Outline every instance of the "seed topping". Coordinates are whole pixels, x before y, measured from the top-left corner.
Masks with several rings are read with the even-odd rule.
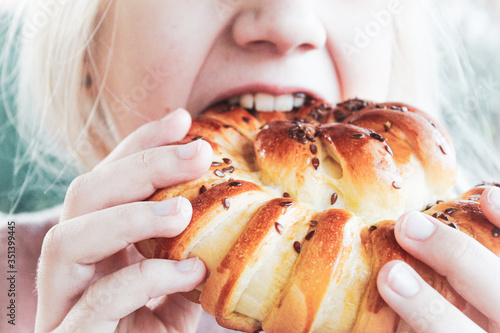
[[[401,189],[401,184],[397,181],[393,181],[393,182],[392,184],[393,188],[397,189]]]
[[[496,227],[494,229],[493,227],[492,233],[493,237],[499,237],[500,235],[500,228]]]
[[[435,205],[431,203],[427,205],[424,210],[428,210],[432,208],[432,207]]]
[[[214,172],[214,174],[218,177],[222,178],[226,176],[225,173],[218,169],[217,168]]]
[[[300,254],[302,246],[300,242],[296,241],[293,243],[293,247],[296,252]]]
[[[275,228],[278,233],[278,234],[282,235],[283,234],[285,230],[283,226],[284,225],[279,224],[281,223],[275,222]]]
[[[384,126],[385,132],[388,132],[392,127],[393,123],[389,121],[388,120],[385,124],[384,122]]]
[[[317,230],[312,230],[306,235],[305,240],[309,241],[312,237],[316,234]]]
[[[288,130],[288,136],[292,139],[293,139],[302,144],[306,144],[310,141],[315,143],[316,140],[313,133],[313,129],[304,125],[302,119],[295,121],[292,126]]]
[[[351,135],[351,138],[354,139],[360,139],[364,137],[365,135],[361,133],[358,133]]]
[[[228,158],[223,158],[223,162],[228,165],[232,164],[232,160]]]
[[[315,144],[311,144],[310,146],[310,150],[312,154],[316,155],[318,151],[317,146]]]
[[[342,110],[336,109],[333,114],[335,119],[337,122],[341,122],[345,120],[347,117],[348,116],[341,111]]]
[[[318,106],[314,106],[309,112],[309,116],[310,116],[315,120],[321,123],[325,122],[325,121],[328,116],[329,112],[331,112],[332,108],[327,106],[326,104],[322,104]]]
[[[288,192],[284,192],[283,195],[284,198],[291,198],[291,196]]]
[[[223,205],[226,210],[228,210],[230,207],[230,200],[228,198],[224,198],[223,201]]]
[[[312,160],[312,164],[316,171],[317,169],[318,171],[318,168],[320,164],[320,162],[318,158],[316,157],[315,156]]]
[[[389,145],[386,144],[385,148],[388,153],[392,156],[393,156],[393,152]]]
[[[338,194],[337,193],[333,193],[330,199],[331,205],[333,205],[337,202],[338,198]]]
[[[278,204],[283,207],[288,207],[293,205],[293,201],[283,201]]]
[[[316,227],[318,225],[318,221],[316,220],[311,220],[310,223],[311,227]]]
[[[204,185],[202,185],[199,190],[199,193],[200,195],[207,191],[207,187]]]
[[[223,168],[222,171],[225,172],[229,173],[233,173],[235,170],[234,166],[228,166],[230,167]]]
[[[234,187],[238,187],[242,186],[242,183],[237,181],[232,181],[234,182],[230,182],[229,185],[229,186]]]
[[[370,137],[371,137],[381,142],[384,142],[388,139],[384,137],[383,138],[380,134],[373,132],[371,134],[370,132]]]
[[[343,107],[348,111],[352,113],[358,112],[370,104],[372,104],[364,100],[362,100],[358,98],[354,98],[341,103],[337,103],[337,107]]]
[[[445,221],[449,221],[449,217],[443,213],[435,213],[436,216],[433,215],[433,217],[444,220]]]
[[[451,207],[453,208],[449,208],[444,211],[445,214],[451,215],[458,210],[456,209],[458,208]]]

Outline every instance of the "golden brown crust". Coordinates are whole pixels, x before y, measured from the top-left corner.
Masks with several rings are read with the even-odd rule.
[[[313,330],[317,314],[322,303],[331,280],[340,278],[342,271],[339,267],[343,265],[343,257],[349,249],[349,245],[345,244],[344,229],[349,220],[353,217],[350,212],[343,210],[336,210],[332,209],[324,212],[315,217],[317,227],[312,227],[302,242],[300,255],[293,270],[289,280],[270,313],[263,323],[263,330],[271,332],[309,332]]]
[[[162,200],[179,195],[187,197],[193,205],[193,218],[187,229],[180,235],[171,239],[153,239],[138,243],[137,247],[145,256],[178,260],[198,255],[208,267],[208,278],[201,292],[195,291],[188,296],[198,302],[225,327],[252,332],[264,327],[267,332],[353,331],[358,332],[395,332],[401,329],[400,319],[381,298],[376,289],[376,277],[380,268],[390,260],[399,259],[411,264],[423,278],[460,309],[466,304],[451,288],[447,281],[421,262],[410,256],[399,247],[394,236],[394,219],[407,209],[418,209],[426,202],[434,201],[452,186],[456,172],[454,152],[448,137],[430,117],[412,107],[398,103],[377,104],[355,99],[331,107],[318,100],[308,100],[302,108],[293,112],[250,112],[239,107],[215,106],[194,121],[186,140],[205,138],[214,149],[214,163],[207,174],[199,179],[158,191],[149,199]],[[477,201],[485,186],[470,191],[454,201],[436,205],[426,211],[478,240],[495,253],[500,256],[500,238],[492,236],[493,227],[482,214]]]
[[[482,212],[479,202],[471,199],[475,199],[485,188],[477,187],[469,191],[465,195],[469,200],[460,199],[438,204],[429,209],[425,213],[434,217],[453,228],[461,231],[476,240],[498,256],[500,256],[500,238],[497,231],[499,229],[487,219]]]
[[[439,292],[452,304],[461,310],[465,310],[466,301],[454,291],[446,279],[438,274],[425,264],[411,256],[400,247],[395,238],[394,229],[395,221],[383,221],[364,229],[362,233],[362,239],[368,253],[368,257],[372,259],[371,276],[367,291],[364,296],[358,314],[358,318],[355,326],[352,332],[397,332],[400,324],[400,317],[390,308],[377,291],[377,277],[378,273],[383,266],[390,261],[395,260],[400,260],[405,262],[412,266],[421,277],[435,289]]]
[[[389,202],[396,207],[403,201],[403,195],[401,189],[403,185],[401,175],[397,168],[392,156],[386,148],[386,143],[372,137],[372,132],[357,126],[345,124],[329,124],[318,127],[322,134],[319,136],[322,140],[329,155],[339,162],[343,170],[342,187],[346,189],[343,193],[351,209],[358,212],[358,207],[364,204],[360,198],[371,198],[370,203],[381,208]],[[372,198],[373,193],[378,195]]]
[[[454,149],[449,137],[434,120],[424,113],[409,106],[398,103],[380,103],[366,108],[345,119],[345,121],[374,131],[387,138],[387,144],[393,149],[395,164],[402,165],[408,164],[411,155],[416,155],[424,167],[428,180],[429,186],[449,188],[455,184],[456,163]],[[445,173],[448,177],[442,177]]]
[[[204,112],[204,117],[211,119],[215,119],[226,126],[232,126],[230,127],[236,129],[245,137],[252,142],[261,124],[251,113],[244,109],[239,107],[231,106],[227,106],[225,107],[215,107],[208,110]]]
[[[215,216],[220,214],[227,209],[224,205],[225,198],[229,200],[243,193],[260,192],[264,193],[262,189],[254,183],[242,181],[235,181],[240,185],[234,186],[234,182],[225,182],[211,188],[190,201],[193,207],[193,213],[191,222],[185,230],[179,236],[172,238],[158,238],[153,241],[156,245],[153,258],[167,258],[177,260],[187,259],[189,252],[194,246],[194,240],[199,237],[201,230],[208,228]],[[139,245],[140,251],[143,245]],[[149,245],[144,247],[150,248]]]

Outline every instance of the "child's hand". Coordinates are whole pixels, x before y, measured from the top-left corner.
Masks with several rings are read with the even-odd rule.
[[[481,323],[491,333],[500,332],[500,259],[493,253],[472,238],[462,233],[458,233],[431,217],[420,213],[409,213],[398,220],[395,230],[398,242],[406,251],[427,264],[436,271],[447,278],[453,288],[475,308],[468,312],[470,317]],[[407,265],[396,260],[385,265],[380,272],[378,278],[379,292],[388,304],[411,326],[419,332],[485,332],[464,314],[447,302],[444,298],[428,285]],[[482,211],[493,224],[500,227],[500,189],[492,187],[483,192],[480,203]]]
[[[191,219],[192,207],[188,200],[180,197],[161,202],[144,202],[156,189],[198,178],[209,169],[212,161],[212,150],[207,142],[200,140],[181,146],[161,146],[182,139],[190,127],[190,116],[185,110],[177,110],[161,120],[146,124],[129,136],[94,170],[77,178],[71,185],[66,197],[61,222],[50,230],[44,240],[37,276],[38,305],[36,332],[98,332],[131,331],[154,332],[195,330],[201,309],[178,295],[168,296],[175,293],[193,290],[203,280],[206,272],[204,264],[195,257],[178,263],[166,260],[144,260],[133,263],[133,243],[153,237],[173,237],[182,232]]]

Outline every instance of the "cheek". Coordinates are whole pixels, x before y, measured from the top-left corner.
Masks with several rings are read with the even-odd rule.
[[[108,77],[106,81],[105,98],[112,112],[113,120],[121,137],[125,136],[144,123],[161,118],[169,112],[181,107],[185,107],[198,72],[210,47],[211,35],[216,36],[214,19],[210,18],[208,5],[196,5],[194,0],[187,0],[180,2],[152,0],[146,7],[141,1],[123,1],[116,22],[113,49],[109,63],[103,63],[101,72],[108,66]],[[107,36],[102,40],[112,40],[110,28]],[[185,24],[186,20],[193,20],[200,24]],[[204,29],[201,33],[200,26]]]
[[[327,28],[332,37],[329,41],[328,47],[333,56],[339,76],[343,99],[357,97],[377,101],[385,101],[389,91],[393,56],[394,36],[393,20],[397,13],[389,11],[388,3],[379,1],[376,5],[364,6],[364,10],[353,8],[346,8],[345,12],[353,13],[342,17],[338,16],[338,20],[327,20]]]

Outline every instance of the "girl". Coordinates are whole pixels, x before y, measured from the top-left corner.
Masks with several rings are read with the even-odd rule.
[[[203,263],[195,257],[181,262],[142,259],[129,244],[152,237],[172,237],[182,232],[190,220],[192,211],[189,201],[180,197],[157,203],[143,202],[155,189],[195,179],[208,170],[212,160],[211,146],[202,140],[177,146],[163,146],[183,138],[190,125],[190,118],[216,102],[230,98],[254,105],[258,109],[271,111],[294,93],[301,92],[333,103],[354,96],[377,101],[400,100],[437,114],[438,82],[437,51],[429,46],[435,31],[427,28],[430,2],[404,0],[350,1],[260,0],[183,0],[93,0],[68,2],[54,1],[27,1],[13,21],[22,21],[19,90],[21,133],[29,133],[21,110],[37,111],[37,130],[39,124],[80,161],[87,170],[71,183],[58,219],[50,219],[37,226],[20,224],[33,232],[32,244],[45,237],[37,270],[37,300],[36,320],[33,296],[23,296],[23,326],[36,332],[99,331],[192,332],[198,328],[200,307],[187,301],[176,293],[191,290],[204,280],[206,271]],[[500,332],[500,289],[495,277],[500,275],[500,260],[475,241],[417,213],[409,213],[399,219],[396,230],[398,241],[407,251],[447,277],[455,289],[476,308],[466,316],[453,307],[431,288],[408,266],[400,262],[390,262],[379,274],[378,287],[385,300],[416,330],[429,332],[480,331],[479,325],[491,332]],[[481,198],[481,207],[492,222],[500,227],[500,188],[489,188]],[[33,267],[39,253],[20,253],[24,267]],[[19,291],[33,283],[29,276],[22,276]],[[18,243],[18,250],[26,252],[24,245]],[[200,325],[199,331],[213,330]],[[49,151],[53,142],[44,144]]]

